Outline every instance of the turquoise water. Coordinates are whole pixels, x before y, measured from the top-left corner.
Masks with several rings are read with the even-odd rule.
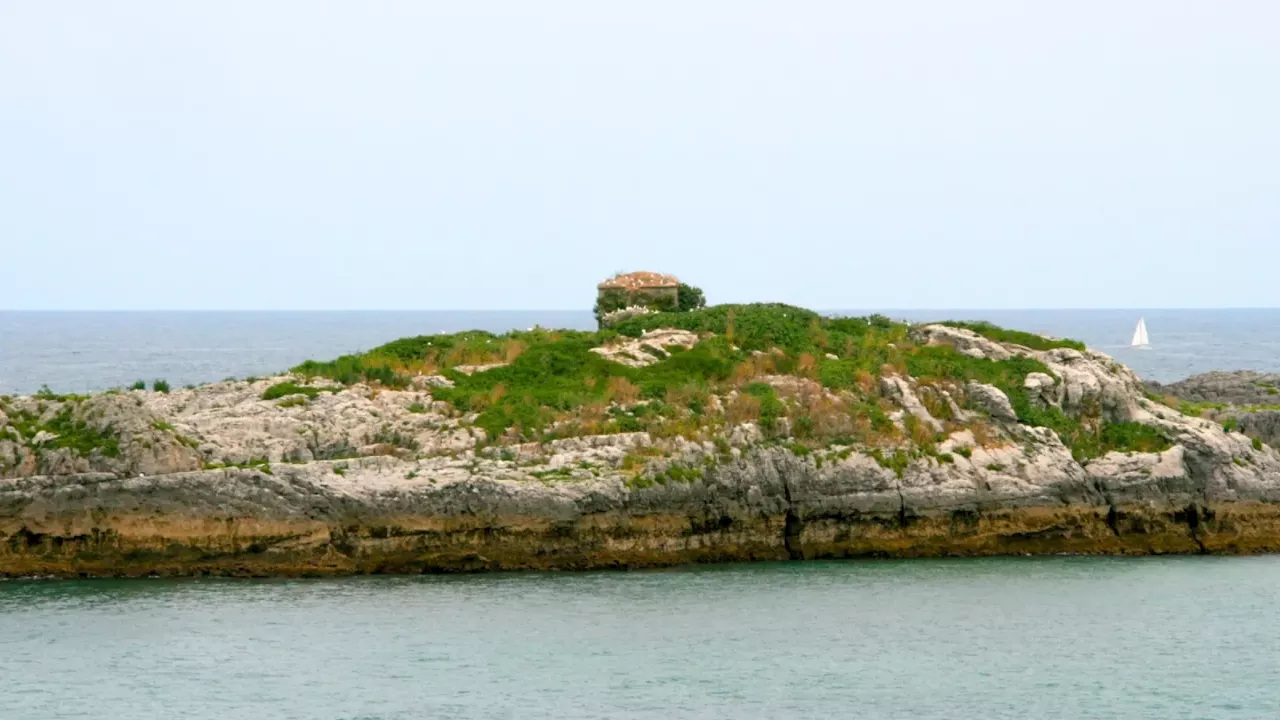
[[[1127,559],[1051,558],[736,565],[633,573],[541,574],[288,581],[166,580],[0,583],[0,718],[677,718],[863,717],[868,718],[1267,718],[1280,716],[1280,558],[1184,558]]]

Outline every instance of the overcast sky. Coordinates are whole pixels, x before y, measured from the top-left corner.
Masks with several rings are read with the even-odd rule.
[[[0,309],[385,309],[588,308],[597,281],[619,269],[668,271],[705,288],[710,301],[780,300],[818,308],[1220,307],[1280,305],[1280,3],[1258,0],[829,2],[725,1],[296,2],[27,2],[0,0]]]

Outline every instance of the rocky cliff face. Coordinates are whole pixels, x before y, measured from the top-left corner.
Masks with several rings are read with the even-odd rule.
[[[574,437],[543,443],[491,445],[466,415],[432,398],[431,389],[449,381],[429,376],[407,391],[301,384],[299,392],[263,400],[268,389],[300,377],[224,383],[165,394],[141,391],[76,398],[17,398],[0,404],[0,575],[311,574],[630,567],[727,560],[1056,553],[1262,552],[1280,549],[1280,454],[1248,437],[1150,400],[1139,377],[1103,354],[1064,348],[1042,351],[994,342],[967,330],[936,325],[912,330],[915,343],[950,346],[972,359],[1034,358],[1050,371],[1026,374],[1022,388],[1032,411],[1057,410],[1098,423],[1134,423],[1157,430],[1167,449],[1078,458],[1052,429],[1018,421],[1029,412],[992,384],[938,385],[886,370],[877,389],[902,437],[894,447],[806,446],[791,442],[785,421],[766,439],[757,423],[725,423],[704,438],[636,433]],[[767,378],[783,396],[828,392],[802,377]],[[943,439],[935,444],[912,445],[912,429],[924,425]]]

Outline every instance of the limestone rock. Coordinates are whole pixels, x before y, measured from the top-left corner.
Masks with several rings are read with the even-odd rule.
[[[39,447],[58,438],[58,435],[44,430],[39,430],[31,440],[30,443],[33,447]]]
[[[1149,388],[1156,394],[1170,394],[1182,400],[1198,403],[1220,403],[1236,405],[1280,405],[1280,374],[1249,371],[1239,371],[1227,372],[1217,371],[1193,376],[1178,382],[1166,384],[1148,383]]]
[[[612,343],[591,350],[614,362],[631,367],[643,367],[657,363],[669,355],[665,348],[675,346],[690,349],[696,345],[699,339],[697,334],[684,330],[667,328],[647,331],[640,338],[621,337]]]
[[[967,329],[941,325],[928,325],[913,331],[928,344],[943,344],[952,346],[958,351],[971,357],[998,360],[1004,360],[1014,356],[1016,352]],[[1022,353],[1029,352],[1024,349],[1018,349]]]
[[[991,385],[974,382],[966,384],[966,389],[972,402],[990,414],[992,418],[1006,422],[1016,422],[1017,416],[1007,395],[1001,390]]]
[[[1280,448],[1280,411],[1272,410],[1249,411],[1232,411],[1219,415],[1216,419],[1234,418],[1240,431],[1251,437],[1255,437],[1270,446]]]
[[[493,363],[470,365],[458,365],[451,368],[455,371],[463,374],[470,375],[505,366],[509,364],[505,362],[497,362]]]
[[[896,375],[891,375],[881,378],[881,389],[884,394],[898,403],[905,412],[924,422],[936,431],[942,431],[942,424],[929,413],[906,380]]]
[[[1026,376],[1024,383],[1028,398],[1032,403],[1046,406],[1061,407],[1060,388],[1053,377],[1043,373],[1033,372]]]

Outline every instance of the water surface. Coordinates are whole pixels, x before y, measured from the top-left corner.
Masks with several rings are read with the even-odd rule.
[[[1280,715],[1280,557],[1184,558],[1040,558],[755,564],[660,571],[283,581],[165,580],[0,583],[0,718],[309,718],[725,718],[842,717],[938,719],[973,718],[1268,718]]]

